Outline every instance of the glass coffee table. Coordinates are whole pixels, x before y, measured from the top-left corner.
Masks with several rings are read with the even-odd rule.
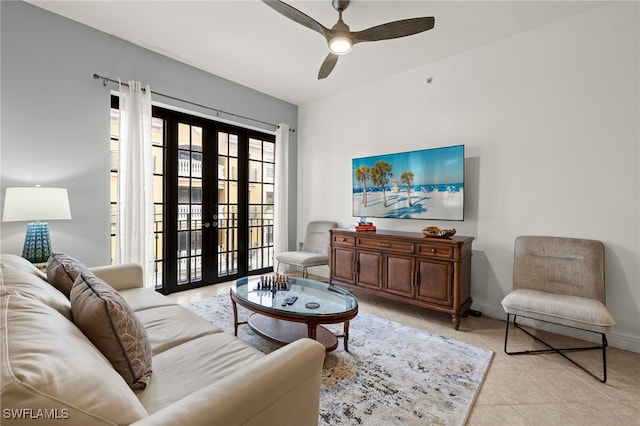
[[[230,291],[234,315],[234,333],[236,337],[239,324],[247,324],[257,334],[277,344],[287,344],[304,337],[312,338],[323,344],[328,352],[338,348],[338,338],[343,338],[344,349],[348,352],[349,322],[358,314],[358,304],[356,298],[344,289],[317,281],[303,278],[278,276],[252,276],[238,279]],[[344,334],[336,335],[320,324],[344,323]],[[246,322],[238,322],[237,303],[253,313]]]

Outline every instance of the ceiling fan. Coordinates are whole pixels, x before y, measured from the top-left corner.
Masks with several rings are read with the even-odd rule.
[[[318,75],[318,79],[324,79],[332,72],[340,55],[348,53],[356,43],[393,39],[412,35],[432,29],[435,24],[435,17],[423,17],[400,20],[379,25],[360,31],[351,32],[349,27],[342,19],[342,13],[349,7],[350,0],[332,0],[332,5],[340,15],[336,24],[331,29],[327,28],[312,18],[295,8],[281,1],[273,0],[263,0],[264,3],[286,17],[323,35],[327,41],[330,51],[321,66]]]

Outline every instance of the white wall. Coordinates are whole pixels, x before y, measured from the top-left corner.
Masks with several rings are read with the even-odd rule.
[[[93,73],[124,80],[138,80],[150,85],[152,90],[270,123],[286,123],[297,129],[297,106],[201,71],[23,2],[15,1],[1,1],[1,83],[0,206],[3,200],[6,187],[35,185],[68,187],[73,220],[50,222],[53,250],[76,256],[89,265],[109,264],[109,229],[110,92],[118,86],[103,87],[101,82],[92,78]],[[26,226],[24,222],[0,223],[0,252],[21,254]],[[291,166],[294,173],[297,144],[295,133],[290,133]],[[152,100],[196,110],[191,106],[154,96]],[[290,214],[295,217],[295,202],[291,202]],[[295,201],[295,181],[292,186],[291,198]],[[202,113],[214,114],[203,109]]]
[[[618,324],[610,336],[611,345],[640,351],[640,260],[639,95],[639,15],[637,2],[624,2],[603,7],[370,84],[299,107],[298,191],[298,235],[304,235],[302,227],[311,219],[333,219],[346,226],[354,222],[351,212],[351,158],[457,144],[466,144],[466,201],[464,222],[441,222],[417,220],[373,219],[378,228],[419,232],[427,224],[457,229],[459,235],[475,236],[472,281],[473,308],[493,317],[505,318],[499,301],[511,288],[514,237],[525,234],[558,235],[602,240],[606,247],[607,304]]]

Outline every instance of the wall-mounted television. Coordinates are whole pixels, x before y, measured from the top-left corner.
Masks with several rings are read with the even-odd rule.
[[[464,220],[464,145],[428,149],[352,159],[352,196],[353,216],[360,217],[447,220]]]

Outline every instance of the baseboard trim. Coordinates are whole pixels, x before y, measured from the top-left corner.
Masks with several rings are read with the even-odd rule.
[[[595,343],[599,343],[599,335],[579,330],[566,327],[558,326],[540,321],[531,320],[526,318],[519,317],[518,322],[523,325],[533,327],[558,334],[590,341]],[[607,338],[609,346],[634,352],[640,353],[640,337],[614,331],[607,334]],[[485,316],[499,320],[506,321],[506,314],[501,307],[497,308],[493,306],[478,304],[474,302],[472,309],[480,311]]]

